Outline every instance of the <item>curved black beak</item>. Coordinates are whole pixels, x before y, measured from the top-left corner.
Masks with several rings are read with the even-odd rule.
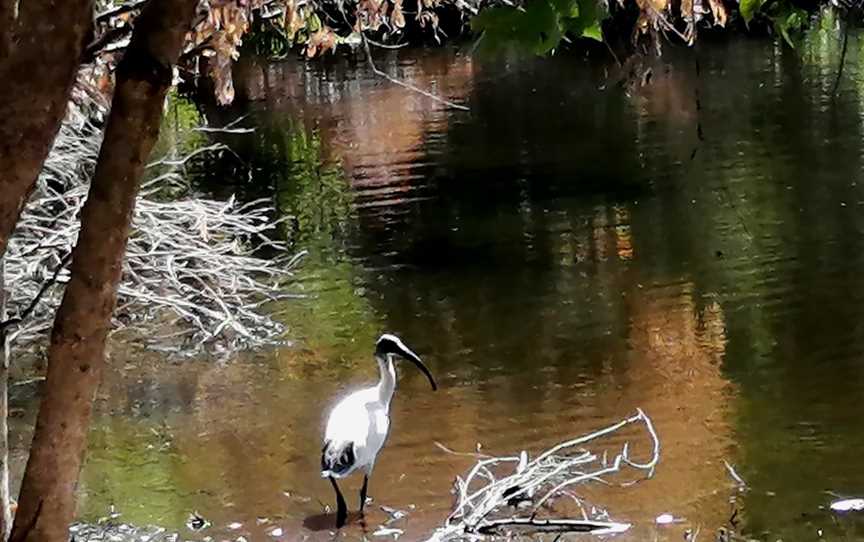
[[[412,362],[420,371],[424,373],[431,385],[433,391],[437,389],[437,385],[432,374],[422,361],[419,356],[407,347],[399,338],[388,334],[381,336],[377,343],[377,347],[376,351],[385,354],[396,354]]]
[[[403,357],[409,360],[415,364],[419,370],[425,374],[431,385],[433,391],[437,390],[437,385],[434,379],[432,374],[419,357],[406,347],[402,352],[399,352]]]

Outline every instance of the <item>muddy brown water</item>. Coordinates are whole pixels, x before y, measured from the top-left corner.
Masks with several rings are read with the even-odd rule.
[[[857,66],[862,43],[854,35],[839,95],[830,96],[840,51],[833,32],[815,32],[798,54],[769,42],[742,39],[699,45],[700,77],[692,55],[668,50],[647,86],[627,93],[605,77],[605,64],[565,55],[547,59],[471,56],[455,50],[393,53],[378,60],[389,73],[470,108],[470,112],[454,110],[376,77],[360,63],[246,63],[237,78],[239,103],[229,110],[207,112],[215,124],[244,115],[254,134],[212,135],[234,151],[197,165],[200,189],[218,194],[274,195],[284,213],[298,216],[285,235],[311,253],[289,289],[309,296],[275,306],[294,345],[239,355],[225,363],[208,360],[175,362],[118,345],[102,391],[81,489],[81,517],[94,521],[114,504],[126,520],[180,529],[193,510],[214,524],[198,537],[269,539],[277,526],[283,540],[330,539],[332,493],[317,473],[325,411],[342,394],[376,379],[370,346],[381,331],[396,331],[428,362],[441,386],[434,394],[417,370],[401,365],[390,438],[371,481],[368,529],[353,523],[338,538],[368,540],[387,517],[379,505],[405,510],[408,516],[390,526],[405,530],[401,540],[422,540],[452,508],[451,482],[472,460],[444,453],[433,442],[461,451],[538,452],[559,441],[609,424],[642,407],[653,418],[662,441],[662,459],[654,478],[630,488],[593,486],[584,493],[635,528],[624,539],[680,540],[685,528],[699,529],[706,541],[733,516],[742,534],[762,540],[855,540],[864,536],[860,517],[831,515],[824,507],[838,496],[864,496],[862,391],[864,383],[864,82]],[[628,437],[643,454],[646,440],[630,432],[606,443],[611,450]],[[749,486],[739,492],[723,464],[733,464]],[[652,524],[664,512],[683,520],[665,528]],[[358,479],[344,485],[351,507],[356,506]]]

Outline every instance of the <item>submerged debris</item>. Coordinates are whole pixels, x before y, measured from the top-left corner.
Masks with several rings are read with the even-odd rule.
[[[395,528],[389,528],[381,527],[371,534],[377,537],[382,537],[393,536],[394,540],[399,538],[404,532],[403,530]]]
[[[199,531],[204,529],[211,524],[205,519],[197,512],[193,512],[187,520],[186,525],[190,530],[195,531]]]
[[[107,541],[116,542],[177,542],[181,539],[178,533],[169,531],[162,527],[152,526],[135,526],[128,524],[110,522],[106,524],[75,523],[71,525],[69,529],[71,540],[75,542],[103,542]]]
[[[729,474],[739,487],[740,490],[743,490],[747,488],[747,485],[743,478],[739,475],[735,469],[728,461],[724,460],[723,462],[726,469]]]
[[[849,499],[844,499],[833,502],[830,505],[831,510],[838,512],[864,511],[864,499],[860,498],[851,498]]]
[[[468,539],[476,539],[478,535],[585,532],[596,534],[611,534],[623,532],[630,528],[630,524],[612,521],[605,510],[584,504],[583,500],[569,490],[574,486],[591,482],[609,483],[606,478],[620,472],[627,467],[643,472],[645,477],[651,477],[660,457],[660,442],[650,419],[640,408],[636,414],[604,429],[561,443],[545,451],[532,460],[523,452],[515,456],[498,457],[478,454],[478,461],[464,478],[457,477],[455,484],[456,506],[442,527],[436,530],[426,542],[441,542]],[[589,451],[584,446],[636,423],[643,424],[651,439],[652,451],[650,458],[645,462],[636,461],[630,455],[630,445],[626,442],[610,463],[606,454]],[[551,517],[546,513],[552,506],[553,502],[563,497],[576,504],[581,512],[581,518]],[[520,497],[530,500],[529,505],[515,509],[507,504]],[[622,483],[620,487],[630,487],[631,483]],[[527,509],[527,515],[520,515],[523,509]]]
[[[676,520],[673,515],[668,513],[658,515],[655,521],[656,524],[663,525],[674,523]]]

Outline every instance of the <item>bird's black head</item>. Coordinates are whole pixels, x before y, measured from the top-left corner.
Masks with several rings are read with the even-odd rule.
[[[390,334],[383,334],[376,343],[375,356],[384,359],[389,355],[397,355],[413,362],[427,377],[431,385],[433,390],[437,390],[437,385],[431,373],[418,356],[401,341],[397,336]]]

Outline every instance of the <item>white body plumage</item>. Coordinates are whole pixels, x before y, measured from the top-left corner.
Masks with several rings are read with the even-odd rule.
[[[396,374],[393,355],[404,357],[416,365],[428,378],[433,390],[437,389],[434,379],[419,357],[406,346],[395,335],[383,334],[377,342],[374,356],[378,364],[380,375],[378,385],[351,393],[335,405],[328,416],[321,458],[321,476],[329,479],[337,497],[337,527],[343,526],[347,518],[347,507],[336,480],[343,478],[358,470],[363,470],[365,475],[360,495],[360,511],[362,515],[366,499],[368,478],[374,468],[377,457],[387,438],[390,424],[389,411],[396,384]]]
[[[344,478],[360,468],[368,475],[372,472],[377,456],[384,444],[388,435],[390,422],[389,417],[390,404],[395,390],[396,374],[392,359],[389,354],[385,360],[378,360],[381,375],[378,385],[354,392],[343,399],[333,408],[328,418],[325,433],[325,446],[322,459],[322,477]],[[353,456],[353,461],[343,466],[337,459]],[[346,455],[347,447],[351,447],[351,451]]]

